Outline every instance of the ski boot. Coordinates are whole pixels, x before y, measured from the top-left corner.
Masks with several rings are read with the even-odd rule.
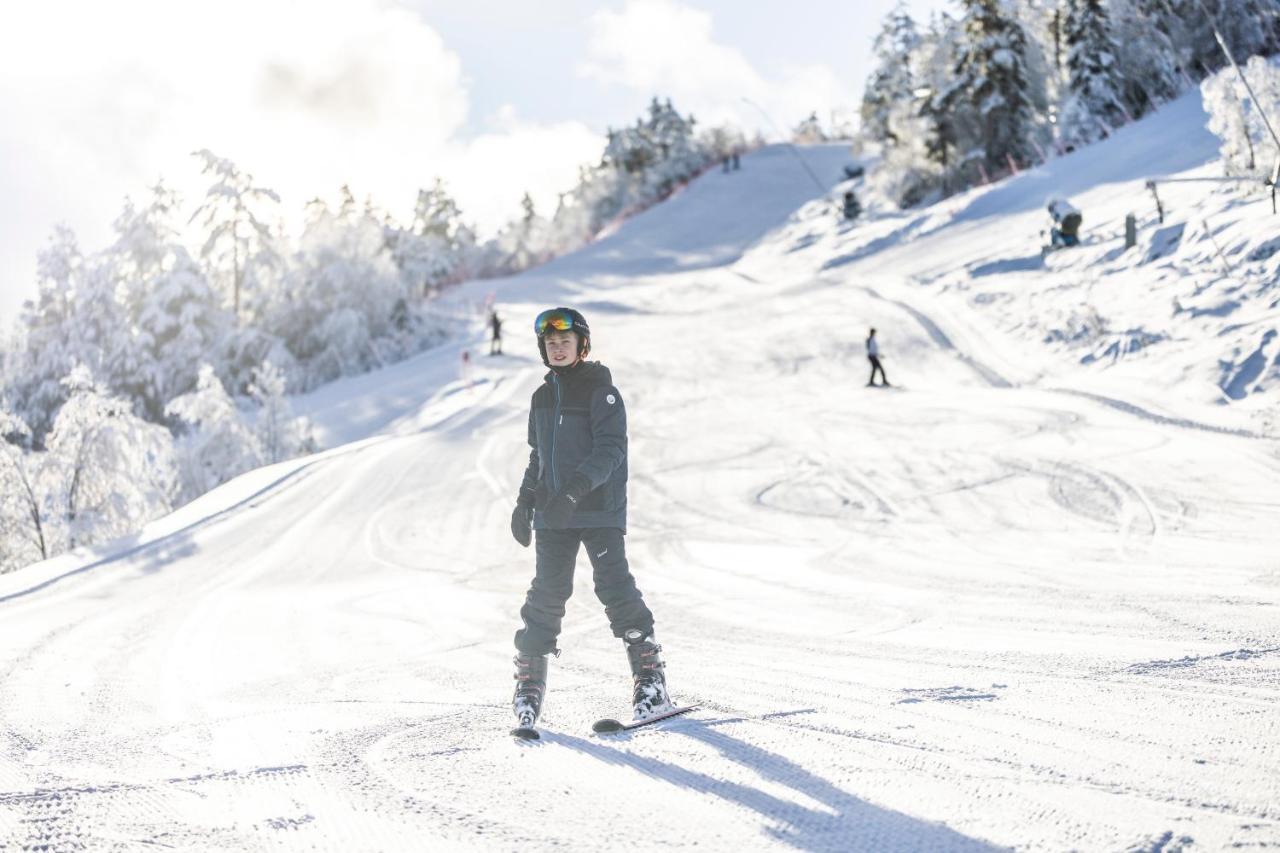
[[[517,725],[513,734],[520,731],[533,732],[540,715],[546,687],[547,667],[548,655],[528,655],[519,652],[514,659],[516,670],[514,676],[516,683],[513,699],[513,710],[517,720]]]
[[[633,720],[641,720],[670,710],[674,707],[670,699],[665,681],[664,664],[660,656],[661,647],[655,643],[652,635],[646,635],[638,629],[630,629],[625,632],[623,637],[633,677]]]

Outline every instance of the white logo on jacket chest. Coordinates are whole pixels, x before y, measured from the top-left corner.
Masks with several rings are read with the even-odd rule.
[[[606,400],[608,404],[612,405],[616,403],[616,398],[613,394],[606,395]]]

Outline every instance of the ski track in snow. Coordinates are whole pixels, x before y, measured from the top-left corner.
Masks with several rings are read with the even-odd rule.
[[[1280,578],[1275,562],[1280,460],[1272,440],[1105,395],[1037,384],[1034,357],[1012,364],[961,316],[940,311],[912,278],[866,268],[875,251],[837,252],[830,212],[815,204],[790,152],[766,148],[729,176],[714,172],[589,249],[507,282],[468,284],[473,297],[494,289],[514,330],[546,304],[582,305],[628,405],[631,446],[630,562],[657,617],[674,697],[701,710],[639,731],[596,738],[590,721],[619,714],[630,691],[624,651],[610,635],[583,559],[550,678],[541,742],[510,740],[511,639],[534,559],[508,536],[510,502],[526,459],[525,414],[542,372],[526,336],[512,332],[504,358],[478,359],[472,383],[455,382],[456,346],[317,393],[300,402],[333,440],[380,436],[223,489],[111,553],[55,561],[0,580],[0,850],[602,850],[657,843],[665,849],[850,851],[1263,849],[1280,847]],[[862,337],[870,324],[884,330],[887,369],[907,390],[866,389]],[[846,154],[834,146],[805,151],[820,174],[837,175]],[[739,195],[753,199],[731,223],[715,226]]]

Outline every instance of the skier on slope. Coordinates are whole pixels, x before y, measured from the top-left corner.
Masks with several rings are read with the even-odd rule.
[[[489,324],[491,331],[490,352],[490,356],[502,354],[502,322],[496,310],[491,311],[489,320]]]
[[[660,652],[653,635],[654,620],[630,572],[625,552],[627,457],[626,416],[622,398],[606,366],[585,360],[591,349],[590,329],[582,315],[574,309],[556,308],[539,313],[534,326],[542,359],[550,369],[532,398],[528,426],[530,455],[511,520],[512,535],[525,548],[536,535],[536,572],[520,613],[524,626],[516,632],[514,712],[520,729],[533,728],[540,714],[546,686],[548,656],[555,653],[566,601],[572,593],[575,564],[580,545],[585,544],[593,570],[595,592],[605,607],[614,635],[623,640],[633,678],[633,715],[638,720],[671,710]]]
[[[871,328],[865,344],[868,359],[871,365],[871,373],[867,386],[875,386],[876,373],[879,372],[883,386],[890,387],[879,358],[880,352],[879,345],[876,339],[876,328]]]

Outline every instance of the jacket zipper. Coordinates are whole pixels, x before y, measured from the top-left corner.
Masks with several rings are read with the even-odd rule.
[[[556,474],[555,461],[555,447],[558,428],[562,422],[560,385],[557,376],[553,374],[552,380],[556,396],[556,404],[553,416],[551,439],[550,480],[553,494],[559,492]]]

